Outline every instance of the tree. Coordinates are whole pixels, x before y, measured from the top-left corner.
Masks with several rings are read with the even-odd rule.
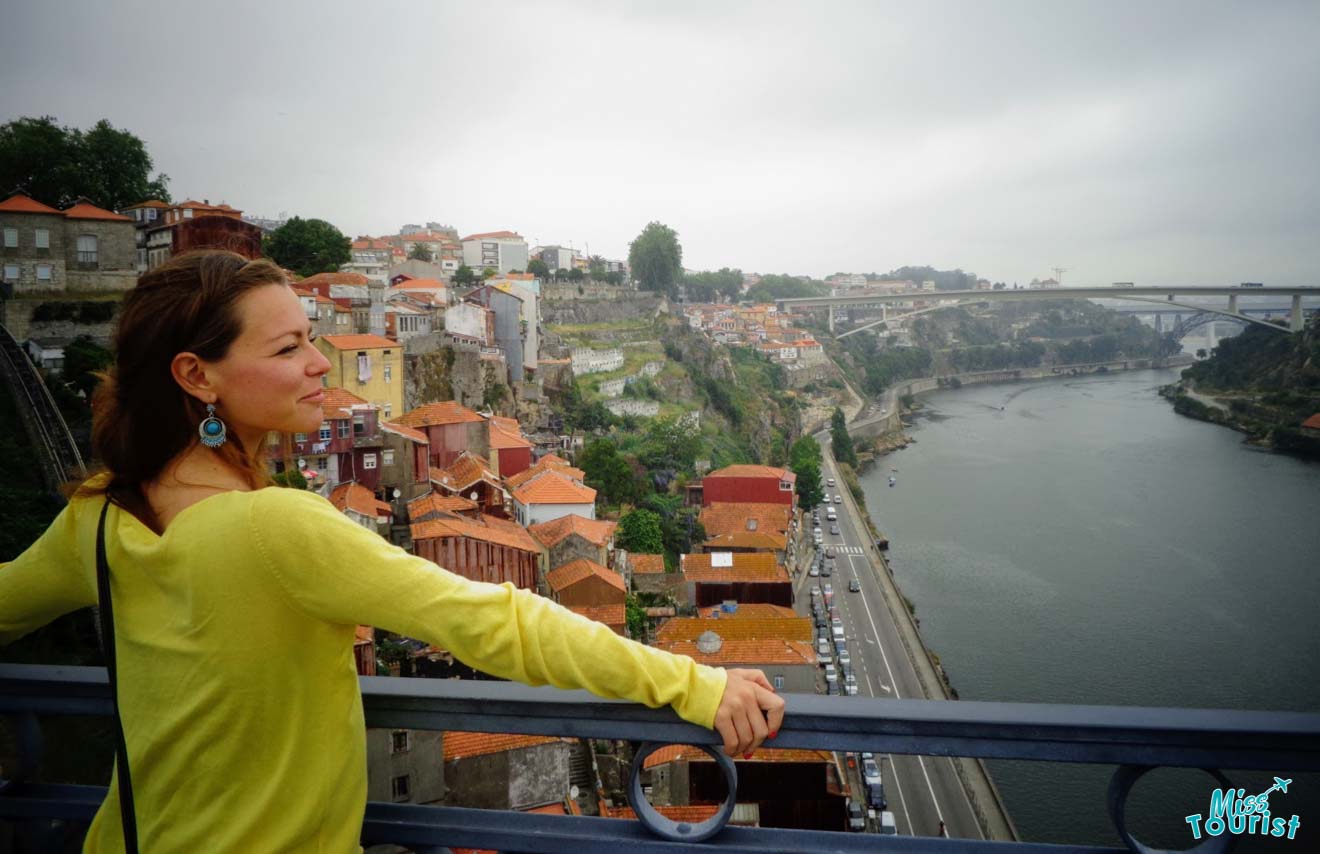
[[[61,374],[64,381],[82,392],[89,403],[100,380],[93,373],[104,370],[113,363],[113,353],[97,345],[88,335],[80,335],[64,347],[64,362]]]
[[[293,270],[304,277],[334,271],[351,259],[350,240],[331,224],[321,219],[304,219],[295,216],[273,232],[265,241],[264,250],[267,255],[283,267]]]
[[[616,445],[608,439],[600,438],[588,443],[577,460],[585,475],[584,481],[586,485],[596,490],[604,503],[613,504],[635,501],[639,491],[637,481],[632,468],[624,457],[618,453]]]
[[[488,266],[483,268],[481,275],[483,280],[489,279],[495,277],[499,272],[493,267]]]
[[[677,284],[682,275],[682,249],[675,231],[661,222],[650,222],[630,245],[629,262],[633,277],[638,281],[641,289],[665,295],[672,299],[678,296]]]
[[[424,243],[415,243],[409,252],[407,258],[431,263],[434,259],[434,253]]]
[[[615,533],[615,543],[617,547],[633,553],[650,554],[663,553],[664,547],[661,518],[657,513],[644,509],[634,509],[621,517]]]
[[[584,280],[586,276],[583,270],[575,267],[567,273],[568,279],[573,282],[580,282]]]
[[[77,128],[60,127],[52,116],[39,118],[22,118],[0,125],[0,187],[6,193],[15,188],[22,189],[38,201],[57,208],[66,208],[83,196],[99,207],[115,210],[152,198],[169,201],[167,189],[168,177],[162,173],[150,178],[153,162],[142,140],[128,131],[116,129],[104,118],[85,133]]]
[[[604,258],[599,255],[590,255],[588,261],[588,272],[591,278],[595,280],[601,280],[605,277],[606,271],[606,263]]]
[[[630,594],[626,596],[625,605],[626,624],[629,638],[643,643],[646,639],[646,610],[639,602],[637,596]]]
[[[850,436],[847,429],[845,417],[841,409],[836,407],[831,417],[831,437],[835,459],[856,468],[858,463],[856,453]]]
[[[821,477],[821,452],[820,445],[814,437],[807,435],[796,441],[790,448],[790,469],[797,475],[796,490],[800,507],[807,508],[818,506],[822,501],[824,496]]]
[[[457,285],[474,285],[480,280],[472,268],[465,264],[459,266],[452,277],[453,283]]]
[[[527,272],[544,281],[548,281],[550,275],[550,271],[547,264],[542,260],[538,258],[530,261],[527,267]]]
[[[554,271],[554,277],[555,281],[562,281],[568,278],[569,274],[569,270],[565,268],[559,268]]]
[[[674,417],[662,417],[653,419],[647,429],[640,458],[643,464],[652,470],[671,468],[691,471],[697,455],[703,446],[700,434],[688,420],[680,420]]]

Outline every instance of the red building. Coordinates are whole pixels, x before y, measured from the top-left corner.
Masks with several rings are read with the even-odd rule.
[[[463,452],[468,451],[484,458],[489,452],[489,440],[487,422],[480,414],[454,401],[447,401],[423,405],[393,419],[397,423],[419,430],[426,434],[430,442],[430,467],[435,468],[446,468],[453,464]]]
[[[702,480],[703,495],[702,499],[703,507],[715,502],[768,503],[792,505],[794,501],[796,475],[788,470],[769,466],[740,464],[728,466],[708,474]]]
[[[778,564],[772,553],[721,553],[687,554],[681,556],[681,569],[687,602],[700,608],[719,604],[731,599],[741,604],[768,604],[791,607],[793,603],[793,593],[790,579],[786,569]]]
[[[176,254],[195,249],[222,249],[232,251],[251,259],[262,257],[262,233],[260,228],[241,219],[242,211],[225,204],[211,205],[208,201],[188,200],[174,204],[151,200],[124,209],[137,219],[140,231],[139,246],[147,269],[155,268]],[[149,218],[140,214],[151,213]]]
[[[472,580],[495,583],[511,582],[520,589],[536,590],[541,546],[520,526],[507,520],[484,515],[474,519],[453,515],[440,514],[438,519],[411,524],[413,552],[449,570]]]
[[[530,468],[533,443],[523,437],[518,421],[513,418],[494,416],[488,422],[488,437],[491,463],[501,477],[506,478],[520,473]]]
[[[292,434],[291,449],[295,462],[302,461],[300,468],[309,481],[318,486],[324,483],[336,484],[353,481],[376,493],[380,485],[384,440],[379,422],[379,412],[377,407],[340,387],[324,389],[323,421],[316,432]],[[276,463],[277,470],[283,466],[283,449],[278,445],[269,445],[268,458]]]

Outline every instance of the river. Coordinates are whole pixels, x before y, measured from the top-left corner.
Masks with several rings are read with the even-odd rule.
[[[1235,431],[1177,416],[1155,390],[1176,378],[1175,370],[1132,372],[937,392],[921,397],[926,409],[909,431],[916,444],[883,458],[861,478],[870,512],[890,541],[894,578],[915,605],[924,640],[940,657],[963,700],[1320,711],[1320,465],[1250,448]],[[1113,766],[995,761],[988,766],[1025,841],[1120,844],[1105,813],[1105,792]],[[1202,772],[1162,769],[1138,785],[1129,806],[1130,827],[1147,844],[1185,849],[1193,843],[1184,816],[1206,812],[1212,779]],[[1302,823],[1291,848],[1244,839],[1238,850],[1320,850],[1320,775],[1294,775],[1299,793],[1271,796],[1274,815],[1299,813]],[[1249,795],[1270,773],[1229,774]]]

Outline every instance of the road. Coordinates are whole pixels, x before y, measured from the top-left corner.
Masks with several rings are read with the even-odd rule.
[[[810,614],[810,586],[826,582],[831,583],[844,627],[861,695],[911,699],[924,697],[914,669],[907,656],[882,595],[876,566],[872,562],[868,528],[856,515],[854,503],[846,499],[844,503],[833,505],[838,513],[839,535],[829,534],[830,524],[821,512],[825,546],[837,551],[836,569],[831,578],[812,578],[804,571],[795,584],[795,601],[799,613]],[[881,767],[885,793],[901,834],[938,837],[941,820],[950,837],[985,839],[952,761],[948,758],[884,754]],[[825,488],[831,499],[846,489],[831,455],[823,454],[822,479],[835,478],[836,488]],[[862,591],[851,594],[847,585],[855,577]],[[828,448],[828,432],[815,435],[823,448]],[[894,494],[901,494],[901,481]]]

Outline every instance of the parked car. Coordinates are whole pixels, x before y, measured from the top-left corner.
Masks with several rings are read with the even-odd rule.
[[[867,783],[866,786],[868,804],[878,809],[883,810],[887,808],[887,800],[885,796],[882,784],[878,783]]]
[[[826,583],[822,585],[823,594],[826,597],[827,603],[829,598],[833,594],[832,584]]]
[[[824,639],[819,639],[817,645],[818,652],[828,654],[830,650],[829,642]]]
[[[837,557],[837,554],[833,546],[825,548],[824,555],[826,559],[833,559]]]
[[[821,571],[817,567],[813,565],[809,570],[809,577],[820,577]]]
[[[838,651],[838,660],[841,667],[846,664],[850,666],[851,663],[849,654],[846,648]]]
[[[874,759],[864,759],[862,767],[863,769],[863,778],[868,784],[881,782],[881,776],[879,767]]]
[[[860,692],[856,683],[844,683],[845,694],[849,696],[855,696]]]
[[[840,695],[841,691],[837,682],[827,682],[827,695]]]
[[[825,678],[827,682],[838,682],[838,675],[835,666],[832,661],[825,664]]]
[[[855,802],[848,804],[848,829],[852,832],[861,832],[865,830],[866,824],[866,815],[861,805]]]
[[[833,535],[840,535],[840,528],[838,524],[832,524],[830,527],[830,533]]]
[[[832,566],[828,564],[819,571],[820,577],[831,577],[832,573]]]
[[[832,660],[831,654],[827,651],[825,652],[817,652],[816,662],[818,666],[824,666],[830,663]]]
[[[893,813],[889,811],[882,811],[880,814],[880,826],[879,833],[882,835],[898,835],[895,818]]]

